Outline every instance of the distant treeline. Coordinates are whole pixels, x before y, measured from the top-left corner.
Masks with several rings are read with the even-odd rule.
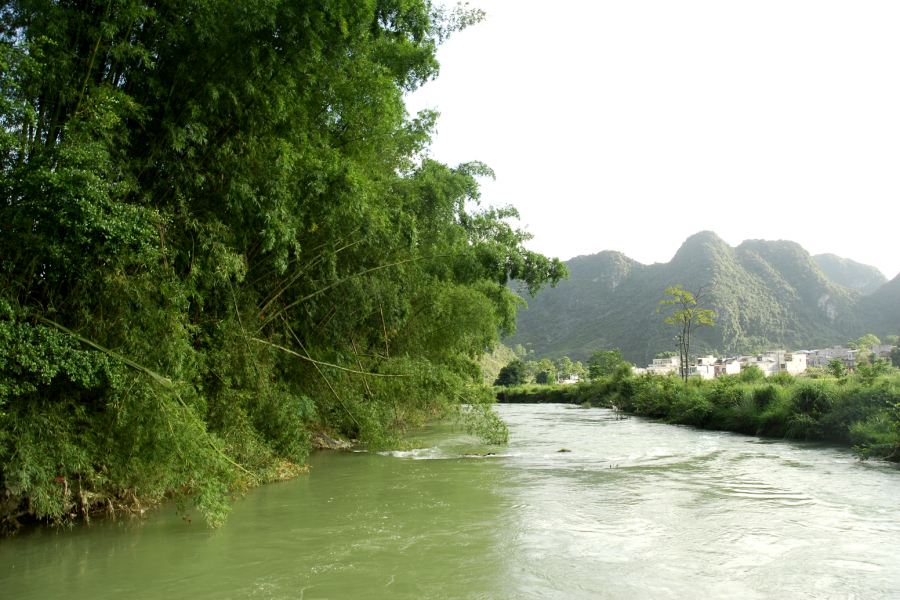
[[[667,423],[690,425],[706,429],[725,430],[754,435],[796,439],[829,440],[853,445],[856,453],[863,458],[888,458],[900,461],[900,377],[897,373],[881,374],[876,370],[862,368],[858,374],[818,379],[779,374],[766,379],[758,368],[752,367],[737,375],[725,376],[710,380],[692,378],[685,382],[676,376],[633,375],[629,365],[621,364],[614,374],[584,383],[556,387],[537,386],[514,388],[495,388],[499,402],[521,403],[540,402],[560,402],[616,408],[627,413],[658,418]]]

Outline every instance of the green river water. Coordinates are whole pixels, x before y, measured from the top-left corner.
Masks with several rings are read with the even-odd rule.
[[[818,444],[772,440],[660,424],[638,418],[617,421],[608,409],[568,409],[561,405],[501,405],[497,409],[510,426],[509,446],[487,447],[448,424],[434,424],[418,435],[429,448],[381,455],[362,452],[317,452],[309,458],[310,474],[250,491],[235,504],[225,528],[209,531],[201,521],[186,523],[167,505],[142,522],[98,520],[71,530],[35,529],[0,542],[0,599],[208,598],[312,599],[381,598],[731,598],[900,598],[900,473],[890,465],[857,462],[847,449]],[[500,456],[465,457],[492,452]]]

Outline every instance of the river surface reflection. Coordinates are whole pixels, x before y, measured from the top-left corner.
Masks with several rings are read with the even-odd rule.
[[[659,424],[639,418],[617,420],[605,409],[572,409],[559,405],[501,405],[497,408],[510,427],[510,445],[488,448],[449,424],[434,424],[418,435],[429,448],[388,454],[320,452],[310,457],[311,474],[253,490],[236,503],[225,527],[211,532],[201,522],[185,523],[168,505],[143,522],[99,522],[71,530],[40,529],[0,542],[0,598],[258,598],[267,599],[440,598],[900,598],[900,473],[891,465],[857,462],[846,449],[820,444],[773,440]],[[498,456],[465,457],[493,452]]]

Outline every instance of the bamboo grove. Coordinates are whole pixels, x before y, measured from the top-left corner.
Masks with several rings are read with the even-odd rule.
[[[514,226],[515,209],[480,207],[477,179],[493,173],[478,161],[451,167],[429,158],[428,148],[437,113],[406,114],[404,95],[437,76],[436,47],[450,35],[484,17],[462,5],[450,10],[423,0],[22,0],[3,3],[0,36],[0,188],[0,521],[7,532],[28,518],[64,522],[100,511],[136,510],[169,495],[185,510],[198,510],[213,527],[222,523],[235,490],[295,474],[309,450],[309,432],[324,430],[385,447],[426,418],[454,415],[488,440],[503,441],[506,429],[491,410],[491,393],[482,387],[477,360],[499,337],[514,332],[516,310],[524,303],[507,286],[513,279],[531,295],[566,276],[565,265],[524,248],[529,235]]]

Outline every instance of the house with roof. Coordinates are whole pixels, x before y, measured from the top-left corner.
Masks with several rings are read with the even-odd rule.
[[[786,372],[794,376],[805,373],[808,365],[808,351],[798,351],[772,350],[756,355],[742,356],[738,359],[744,369],[749,366],[755,366],[762,370],[767,377],[780,372]]]
[[[855,368],[856,362],[859,351],[838,345],[826,349],[812,350],[807,354],[808,364],[809,367],[826,367],[832,360],[837,359],[841,360],[844,366],[848,368]]]
[[[652,363],[644,370],[648,373],[655,375],[666,375],[673,372],[678,372],[681,362],[679,357],[655,358]]]

